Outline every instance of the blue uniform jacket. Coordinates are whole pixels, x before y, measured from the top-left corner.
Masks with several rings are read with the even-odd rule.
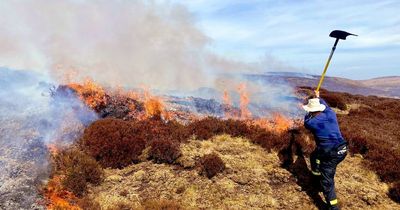
[[[324,149],[330,149],[337,146],[345,141],[342,136],[339,127],[337,119],[336,114],[328,105],[324,100],[320,98],[320,103],[325,105],[326,109],[322,112],[314,117],[310,114],[305,115],[304,123],[305,127],[313,133],[317,146],[318,147]]]

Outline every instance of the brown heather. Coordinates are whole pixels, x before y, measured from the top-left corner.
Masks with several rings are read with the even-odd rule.
[[[203,156],[200,161],[201,167],[201,173],[209,178],[211,178],[218,174],[219,173],[223,172],[225,168],[225,165],[223,161],[217,154],[213,153],[211,153]]]
[[[55,160],[55,166],[56,172],[64,175],[62,183],[63,187],[78,196],[82,196],[87,190],[87,185],[88,183],[96,185],[102,181],[103,177],[103,170],[97,162],[90,156],[75,148],[71,148],[63,151],[56,155]]]
[[[173,142],[175,141],[164,139],[160,139],[162,140],[155,140],[151,142],[150,146],[149,157],[155,161],[157,163],[173,163],[181,154],[178,142]]]
[[[117,119],[108,118],[99,120],[91,124],[85,131],[81,143],[84,150],[98,161],[103,167],[122,168],[126,166],[139,161],[139,157],[145,147],[146,142],[144,138],[136,134],[130,123]]]

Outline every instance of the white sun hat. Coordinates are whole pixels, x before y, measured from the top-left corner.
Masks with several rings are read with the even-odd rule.
[[[303,106],[303,109],[308,112],[313,112],[324,111],[326,108],[327,107],[323,104],[321,104],[319,98],[313,98],[308,100],[308,104]]]

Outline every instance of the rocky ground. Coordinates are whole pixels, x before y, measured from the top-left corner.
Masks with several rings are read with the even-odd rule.
[[[308,158],[296,156],[293,164],[285,169],[280,166],[280,161],[276,152],[268,153],[259,146],[252,144],[248,140],[240,138],[234,138],[224,135],[205,141],[193,140],[181,145],[182,155],[178,160],[176,165],[158,164],[148,161],[126,167],[122,169],[106,169],[106,179],[100,186],[90,188],[89,196],[100,204],[103,209],[113,209],[117,206],[139,207],[145,200],[167,200],[175,202],[185,209],[319,209],[323,204],[321,194],[311,187]],[[400,209],[400,205],[394,202],[387,196],[388,186],[379,180],[377,176],[369,170],[365,169],[362,163],[363,157],[359,156],[349,156],[338,167],[336,178],[336,187],[339,200],[342,209]],[[198,160],[204,155],[213,152],[217,153],[227,165],[224,172],[210,179],[199,174]]]

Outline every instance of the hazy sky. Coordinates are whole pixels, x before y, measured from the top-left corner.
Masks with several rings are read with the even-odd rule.
[[[303,72],[316,74],[320,74],[327,58],[334,40],[328,36],[330,32],[335,29],[345,30],[360,35],[356,37],[350,37],[345,41],[340,42],[333,58],[328,74],[332,76],[342,76],[355,79],[363,79],[381,76],[400,75],[400,0],[354,0],[350,1],[300,0],[192,0],[175,0],[181,4],[185,5],[194,16],[197,25],[212,41],[208,47],[212,50],[231,59],[253,62],[273,57]]]

